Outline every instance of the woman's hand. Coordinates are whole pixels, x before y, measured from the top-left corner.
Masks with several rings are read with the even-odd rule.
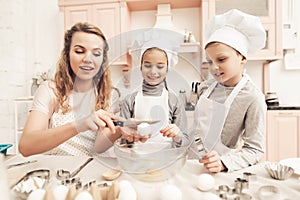
[[[177,126],[178,125],[173,124],[169,124],[168,126],[161,130],[160,131],[164,137],[168,137],[173,138],[175,142],[180,142],[181,138],[182,138],[182,134],[180,130]]]
[[[113,116],[113,114],[104,110],[100,109],[100,110],[93,112],[89,115],[88,116],[74,122],[75,124],[76,129],[78,132],[83,132],[88,130],[97,131],[100,127],[101,129],[107,127],[112,131],[110,132],[115,133],[116,131],[116,129],[114,125],[112,120]]]
[[[214,150],[204,156],[203,158],[199,160],[199,162],[204,164],[205,168],[210,172],[220,172],[225,170],[226,169],[221,160],[219,154],[215,151]]]
[[[133,126],[135,127],[120,127],[120,131],[124,139],[125,139],[130,142],[139,142],[137,141],[143,142],[143,143],[147,141],[149,137],[145,136],[143,136],[139,135],[137,128],[137,126]]]

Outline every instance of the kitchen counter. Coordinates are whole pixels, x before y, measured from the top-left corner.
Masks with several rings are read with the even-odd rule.
[[[280,199],[297,199],[300,195],[300,188],[299,175],[294,174],[286,180],[275,180],[270,177],[264,168],[265,163],[261,163],[238,171],[227,173],[211,173],[215,180],[215,188],[207,192],[200,191],[197,187],[198,178],[200,174],[207,173],[203,165],[196,160],[188,160],[182,170],[175,176],[163,182],[145,182],[139,181],[130,176],[129,174],[124,173],[116,180],[127,180],[131,182],[140,200],[156,200],[160,199],[160,189],[165,185],[169,184],[177,186],[182,193],[183,200],[187,199],[191,200],[195,199],[206,199],[203,197],[209,193],[215,193],[216,189],[221,185],[227,185],[232,188],[236,179],[238,178],[242,178],[244,172],[249,172],[257,175],[257,180],[252,180],[249,185],[249,189],[245,190],[246,193],[251,194],[253,200],[259,199],[258,195],[258,191],[261,186],[271,185],[277,187],[280,193]],[[18,163],[19,162],[31,160],[37,160],[37,162],[30,164],[7,169],[8,180],[10,184],[19,179],[23,173],[33,170],[45,168],[51,170],[51,176],[50,180],[54,181],[57,168],[58,169],[66,169],[72,171],[80,164],[86,160],[86,157],[70,156],[57,156],[37,155],[25,158],[19,155],[18,155],[5,161],[6,164]],[[89,181],[95,180],[99,183],[104,182],[102,174],[107,168],[101,163],[93,159],[77,176],[85,183]]]
[[[300,110],[300,105],[280,105],[278,106],[268,106],[268,108],[266,109],[271,110]]]

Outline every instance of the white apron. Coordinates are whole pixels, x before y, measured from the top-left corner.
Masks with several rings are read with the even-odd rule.
[[[135,118],[143,120],[160,120],[160,122],[155,124],[149,125],[151,126],[151,130],[152,136],[147,140],[150,141],[170,141],[173,139],[165,137],[160,133],[160,130],[166,127],[169,123],[169,114],[168,95],[168,91],[164,88],[161,96],[143,96],[143,93],[141,89],[140,89],[137,94],[135,98],[134,114]]]
[[[200,137],[203,142],[204,148],[209,152],[214,149],[221,155],[228,153],[231,149],[224,145],[221,141],[221,133],[231,105],[233,101],[238,94],[242,87],[246,84],[248,80],[248,76],[244,74],[244,75],[240,82],[235,86],[233,90],[227,98],[224,104],[208,99],[208,97],[214,89],[218,82],[216,81],[205,91],[203,95],[201,95],[196,107],[195,113],[198,113],[195,117],[197,121],[196,128],[196,137]]]
[[[102,134],[101,132],[97,132],[89,130],[79,133],[56,147],[44,153],[46,154],[55,155],[62,155],[85,156],[97,156],[104,157],[115,156],[112,148],[103,153],[99,154],[95,152],[94,147],[95,140],[97,134]],[[59,108],[58,112],[54,112],[51,118],[51,128],[59,127],[65,124],[73,122],[84,117],[89,113],[91,109],[95,109],[90,106],[96,104],[94,103],[95,95],[93,91],[88,93],[80,95],[83,98],[77,98],[73,92],[70,96],[70,101],[69,103],[73,108],[76,107],[83,110],[75,111],[71,111],[64,114]]]

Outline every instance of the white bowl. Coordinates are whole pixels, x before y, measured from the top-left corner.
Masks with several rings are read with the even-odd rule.
[[[280,164],[281,163],[270,163],[272,162],[265,164],[265,168],[266,170],[272,178],[279,180],[284,180],[288,178],[294,173],[294,169],[288,166]]]
[[[177,147],[173,146],[170,142],[156,142],[148,141],[144,143],[139,142],[132,144],[120,144],[120,140],[115,142],[114,148],[118,163],[121,168],[124,172],[129,174],[139,180],[148,182],[161,181],[165,180],[174,175],[183,167],[186,161],[187,157],[187,153],[188,145]]]

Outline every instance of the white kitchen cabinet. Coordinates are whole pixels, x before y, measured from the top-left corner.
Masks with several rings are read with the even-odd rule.
[[[286,158],[296,157],[300,157],[300,110],[267,110],[267,143],[266,160],[271,161],[279,161]]]
[[[201,1],[200,16],[202,32],[205,28],[205,25],[209,19],[218,14],[221,14],[231,9],[238,9],[244,12],[260,17],[267,34],[267,39],[265,47],[261,50],[256,53],[249,56],[249,60],[271,60],[283,58],[282,57],[283,52],[282,47],[282,21],[281,12],[282,14],[281,0],[224,0],[220,1],[216,0],[212,0],[208,1]],[[202,46],[205,42],[205,39],[202,37],[203,33],[200,37],[201,42]]]
[[[22,108],[27,112],[29,108],[29,106],[31,106],[33,101],[33,97],[31,96],[29,97],[21,97],[14,100],[14,134],[15,132],[14,139],[15,140],[14,142],[15,154],[19,153],[18,152],[18,147],[19,139],[23,131],[24,122],[24,118],[23,121],[21,118],[22,116],[20,112],[21,110],[21,106],[23,106]],[[27,114],[26,112],[26,116],[27,118]]]
[[[126,54],[128,46],[126,38],[122,37],[121,33],[128,31],[129,29],[130,18],[128,9],[126,3],[115,0],[75,0],[71,1],[65,0],[58,0],[58,4],[61,12],[62,12],[64,20],[64,29],[67,30],[73,25],[78,22],[88,22],[93,24],[99,27],[103,32],[108,41],[110,50],[109,53],[109,61],[115,65],[127,66],[131,64],[128,61],[128,55]]]

